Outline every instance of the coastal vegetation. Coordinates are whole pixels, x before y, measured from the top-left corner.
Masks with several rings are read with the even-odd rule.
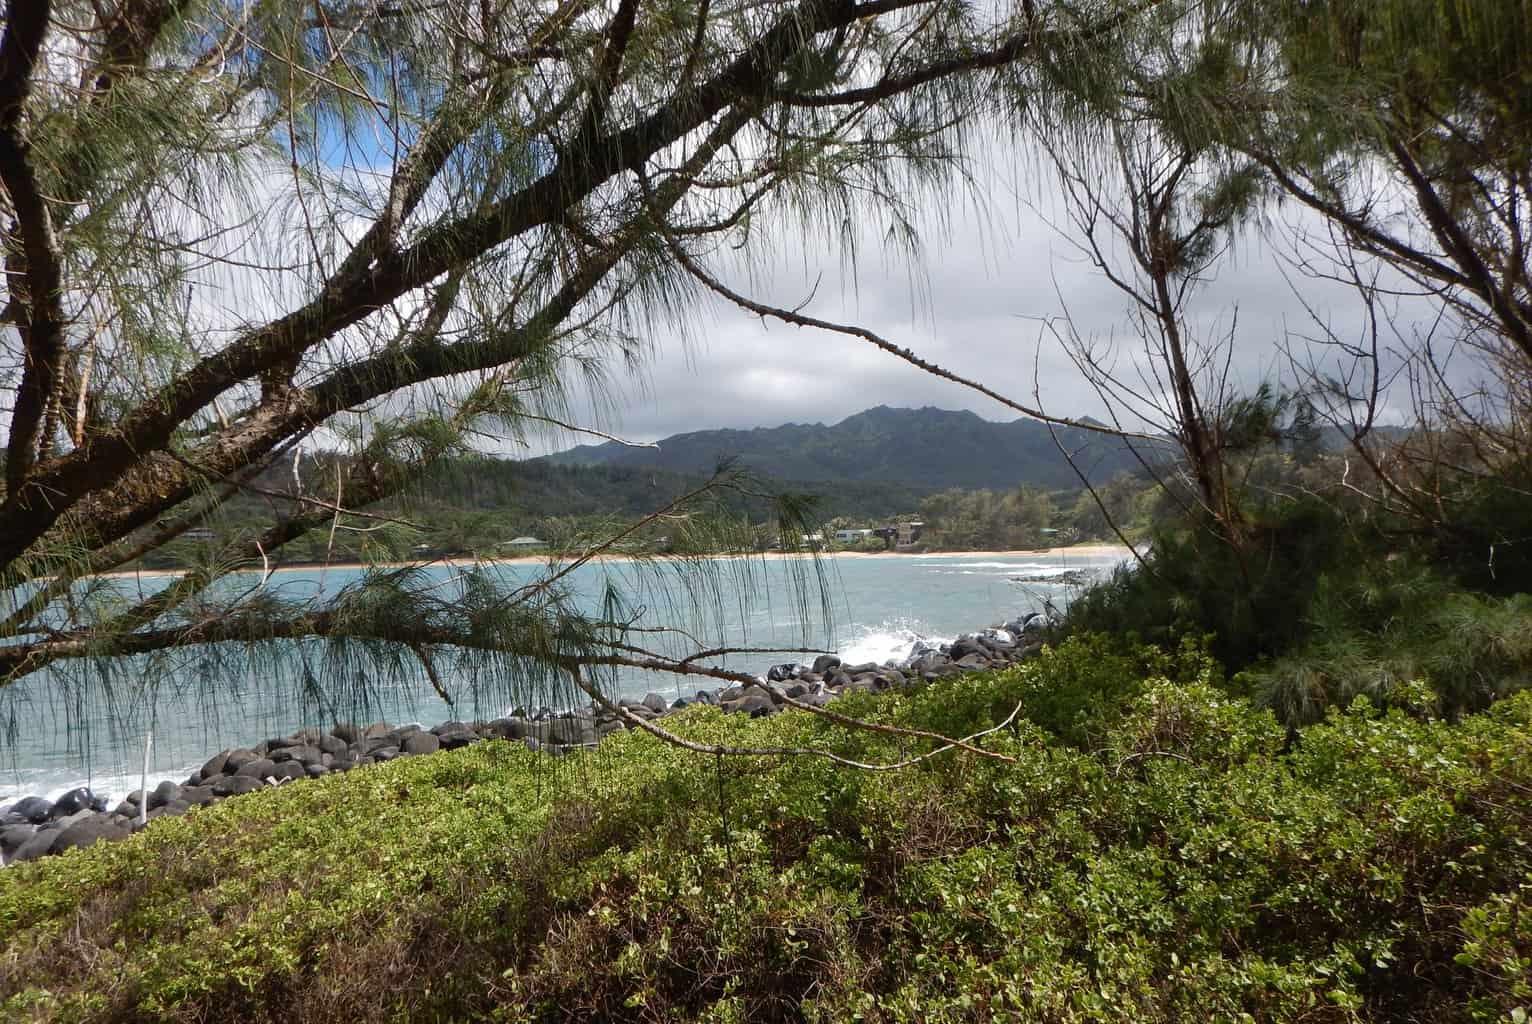
[[[405,1019],[587,1020],[1024,1020],[1509,1021],[1532,1006],[1532,861],[1526,794],[1532,786],[1532,703],[1526,693],[1454,723],[1359,702],[1309,729],[1294,749],[1270,714],[1231,694],[1218,666],[1193,644],[1166,651],[1076,640],[1019,667],[845,702],[867,721],[966,735],[1021,709],[1015,725],[986,742],[999,759],[946,754],[894,774],[850,770],[816,758],[704,758],[633,731],[557,763],[507,743],[486,743],[247,796],[156,825],[140,836],[0,872],[0,998],[6,1019],[205,1021]],[[793,713],[755,720],[698,707],[666,720],[689,739],[743,746],[808,746],[871,762],[909,756],[919,745]]]
[[[136,835],[0,871],[0,1016],[25,1020],[977,1020],[1526,1021],[1532,1005],[1532,289],[1532,14],[1520,0],[1031,0],[985,9],[928,0],[351,4],[10,0],[0,40],[0,134],[8,407],[0,513],[0,699],[74,699],[91,688],[150,698],[190,664],[206,697],[230,692],[249,666],[341,699],[424,673],[431,685],[604,708],[636,727],[559,758],[495,740],[268,788],[155,821]],[[913,509],[953,546],[1031,544],[1059,524],[1142,544],[1125,570],[1084,594],[1021,665],[970,674],[923,673],[778,715],[772,703],[677,710],[658,728],[613,700],[617,667],[752,681],[717,666],[709,618],[754,594],[751,559],[712,559],[719,551],[812,551],[825,507],[734,462],[677,469],[642,503],[621,474],[588,517],[537,499],[556,558],[531,581],[378,567],[344,589],[297,597],[266,586],[274,559],[431,555],[433,486],[496,494],[480,445],[568,425],[569,386],[641,368],[651,325],[676,323],[705,294],[775,322],[852,337],[1035,420],[1060,453],[1088,434],[1138,469],[1099,479],[1076,459],[1072,484],[916,493]],[[1026,138],[1059,191],[1061,232],[1120,294],[1124,332],[1103,338],[1064,316],[1044,328],[1100,400],[1105,419],[1077,418],[935,365],[893,338],[765,303],[730,284],[777,232],[838,242],[858,217],[892,240],[918,240],[909,197],[945,197],[994,136]],[[1348,288],[1348,315],[1312,307],[1301,332],[1208,312],[1218,274],[1244,234],[1284,253],[1293,280]],[[645,582],[577,601],[567,574],[627,545]],[[126,599],[103,574],[160,557],[177,568],[155,592]],[[786,599],[806,624],[824,582],[804,558]],[[1234,356],[1256,343],[1282,371],[1244,380]],[[692,653],[658,652],[651,635],[674,627]],[[677,622],[640,624],[656,594]],[[576,475],[538,469],[549,496]]]

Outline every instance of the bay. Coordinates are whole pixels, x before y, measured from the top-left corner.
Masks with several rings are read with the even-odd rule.
[[[460,665],[443,662],[437,672],[456,703],[450,706],[437,695],[419,664],[406,654],[387,678],[357,669],[357,679],[343,679],[317,644],[307,649],[289,648],[213,666],[191,654],[116,662],[111,674],[61,685],[39,675],[19,685],[0,709],[7,727],[0,741],[0,807],[31,794],[53,798],[75,786],[87,785],[114,803],[140,783],[146,732],[153,736],[148,785],[167,779],[181,781],[216,751],[289,734],[306,725],[328,726],[339,720],[435,723],[501,717],[514,705],[569,704],[574,699],[566,690],[519,692],[504,679],[487,681]],[[737,671],[762,675],[770,664],[811,659],[814,651],[834,651],[850,664],[903,658],[915,640],[942,641],[1034,611],[1066,607],[1082,575],[1098,579],[1128,556],[1125,548],[1091,547],[1034,553],[826,556],[815,564],[805,559],[718,559],[702,574],[660,564],[594,563],[577,568],[567,579],[593,611],[608,585],[622,589],[642,626],[682,625],[689,635],[652,633],[644,643],[674,657],[697,646],[781,648],[781,652],[739,653],[708,662]],[[331,594],[361,578],[361,569],[332,568],[279,571],[260,583],[287,597]],[[670,699],[721,685],[706,679],[624,669],[606,682],[622,697],[657,692]],[[541,566],[503,562],[492,569],[513,586],[533,579]],[[448,564],[424,568],[424,577],[450,594],[462,571]],[[148,576],[121,583],[130,595],[158,590],[165,578]]]

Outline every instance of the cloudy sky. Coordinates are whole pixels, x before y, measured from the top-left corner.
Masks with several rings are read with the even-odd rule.
[[[1033,170],[990,174],[984,186],[988,209],[977,213],[966,200],[945,209],[926,199],[924,249],[914,260],[884,251],[875,226],[861,232],[855,269],[844,267],[842,248],[828,244],[807,247],[788,238],[770,264],[747,276],[738,266],[718,268],[734,287],[764,302],[792,308],[813,297],[803,311],[820,318],[862,325],[928,360],[1033,406],[1035,371],[1044,410],[1055,415],[1104,417],[1104,409],[1042,321],[1069,313],[1081,330],[1133,352],[1127,301],[1053,224],[1066,224],[1065,210],[1045,172]],[[968,409],[992,421],[1015,419],[1018,413],[970,389],[939,380],[859,339],[762,320],[709,295],[688,331],[657,331],[651,339],[657,353],[643,379],[622,384],[614,415],[585,417],[626,438],[646,442],[684,431],[834,421],[876,405]],[[1357,326],[1357,302],[1350,289],[1297,277],[1253,230],[1237,238],[1192,307],[1190,322],[1210,337],[1238,316],[1235,377],[1247,386],[1286,372],[1275,343],[1284,336],[1314,332],[1304,301],[1325,313],[1349,333]],[[1281,239],[1318,226],[1287,209],[1270,228]],[[538,452],[600,439],[567,436],[537,445]]]

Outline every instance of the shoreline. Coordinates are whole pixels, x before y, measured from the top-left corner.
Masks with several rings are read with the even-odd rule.
[[[1086,543],[1072,546],[1033,549],[993,550],[948,550],[915,552],[885,551],[881,552],[829,551],[816,553],[819,558],[852,560],[918,558],[1057,558],[1075,554],[1084,557],[1129,556],[1132,549],[1121,544]],[[548,565],[551,559],[545,555],[518,555],[478,559],[450,557],[418,561],[299,563],[283,564],[271,569],[270,574],[297,572],[338,571],[356,571],[372,568],[394,569],[436,566],[461,569],[479,565]],[[109,579],[175,576],[187,570],[180,569],[136,569],[112,571],[85,578]],[[765,552],[722,554],[711,556],[720,559],[759,558],[769,562],[814,557],[812,552],[795,553],[769,551]],[[639,556],[628,554],[600,554],[590,557],[589,562],[621,564],[638,560]],[[237,574],[259,573],[261,569],[237,569]],[[664,560],[673,556],[654,555],[653,560]]]

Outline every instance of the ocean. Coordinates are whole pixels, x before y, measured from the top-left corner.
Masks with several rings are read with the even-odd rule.
[[[306,674],[246,660],[217,671],[190,657],[126,663],[128,671],[62,686],[40,675],[17,685],[0,706],[0,807],[29,794],[53,798],[76,786],[89,786],[113,805],[141,783],[146,734],[152,735],[147,784],[183,780],[215,752],[339,720],[425,723],[499,718],[514,706],[556,705],[558,695],[508,692],[507,683],[477,686],[450,662],[437,668],[456,704],[446,705],[411,658],[401,660],[399,678],[363,687],[325,685],[322,655],[315,655]],[[941,641],[1051,606],[1065,609],[1082,576],[1100,577],[1128,557],[1121,549],[1092,548],[1046,554],[910,555],[822,558],[819,574],[804,560],[718,560],[709,585],[687,593],[688,577],[661,566],[642,567],[617,561],[581,566],[569,580],[593,607],[604,587],[614,582],[631,595],[645,625],[683,625],[690,635],[654,634],[652,644],[674,655],[694,641],[710,646],[784,648],[781,653],[737,654],[711,663],[759,675],[776,662],[811,661],[815,650],[834,651],[850,664],[904,658],[916,640]],[[637,697],[652,691],[672,698],[726,683],[626,669],[608,682],[620,695]],[[360,570],[333,568],[276,572],[263,584],[290,595],[330,593],[360,578]],[[511,584],[531,579],[537,566],[507,564],[494,567]],[[445,564],[424,570],[445,589],[453,586],[461,571]],[[150,592],[164,582],[149,577],[123,580],[124,590]],[[794,582],[807,576],[807,602],[795,598]],[[344,708],[334,705],[336,689],[346,691]]]

